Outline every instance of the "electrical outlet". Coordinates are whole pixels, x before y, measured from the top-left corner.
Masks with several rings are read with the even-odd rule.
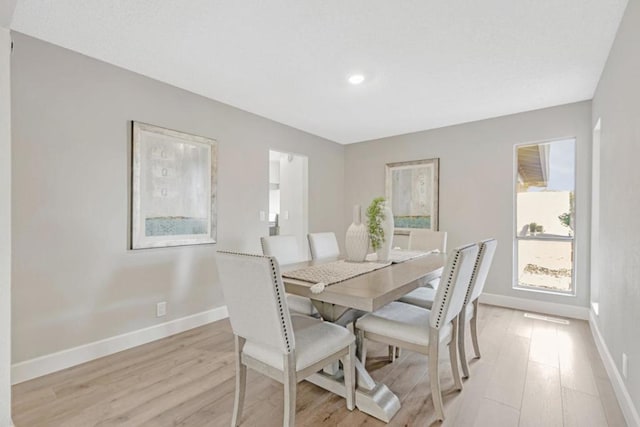
[[[264,211],[260,211],[259,214],[260,221],[264,222],[265,220],[266,222],[266,212]]]
[[[165,316],[167,312],[167,302],[159,302],[161,303],[157,303],[156,312],[156,316],[159,317]]]
[[[289,212],[290,211],[286,210],[283,212],[283,216],[285,220],[289,220]]]
[[[625,379],[627,379],[628,375],[628,358],[625,352],[622,355],[622,374]]]

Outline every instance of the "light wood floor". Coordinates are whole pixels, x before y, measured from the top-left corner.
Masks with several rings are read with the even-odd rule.
[[[13,419],[17,427],[54,426],[228,426],[230,422],[234,388],[233,341],[228,321],[212,324],[21,384],[13,386]],[[448,391],[445,396],[446,426],[625,426],[624,420],[586,322],[573,320],[567,325],[526,318],[521,311],[481,305],[479,319],[482,358],[471,361],[471,376],[465,383],[462,393]],[[386,360],[387,347],[370,344],[367,365],[374,378],[387,384],[401,398],[402,408],[389,425],[396,426],[427,426],[433,423],[433,407],[430,397],[426,357],[405,351],[399,360],[390,365]],[[384,424],[358,411],[346,411],[344,400],[304,381],[299,385],[297,404],[297,424],[301,426],[380,426]],[[281,426],[284,390],[280,384],[250,371],[243,423],[247,426]],[[444,358],[441,363],[443,388],[450,389],[454,383]]]

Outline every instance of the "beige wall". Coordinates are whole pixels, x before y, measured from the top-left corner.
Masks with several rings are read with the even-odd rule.
[[[345,146],[345,224],[350,224],[353,204],[360,204],[366,207],[375,196],[384,195],[385,163],[440,157],[440,229],[448,232],[448,248],[492,236],[498,239],[498,248],[486,287],[488,293],[539,300],[587,307],[589,299],[589,235],[591,136],[590,131],[591,105],[589,101],[438,129]],[[514,210],[514,144],[558,139],[576,136],[577,152],[576,202],[577,206],[577,296],[559,296],[512,289]]]
[[[309,231],[343,230],[344,148],[337,144],[144,77],[16,33],[12,66],[13,116],[13,231],[16,238],[13,243],[13,363],[207,310],[224,304],[213,260],[217,247],[260,253],[259,236],[268,235],[268,221],[260,222],[259,211],[268,212],[269,149],[303,154],[309,157]],[[217,139],[219,144],[218,209],[218,245],[196,246],[133,251],[128,250],[130,149],[129,128],[132,119]],[[155,318],[155,304],[160,301],[168,301],[168,316]]]
[[[11,390],[10,386],[11,342],[11,226],[11,122],[10,99],[10,45],[11,41],[9,31],[0,26],[0,236],[2,236],[0,243],[0,426],[10,425],[11,415]]]
[[[599,237],[600,243],[598,253],[599,311],[598,324],[607,346],[621,373],[622,352],[629,356],[629,374],[626,385],[637,409],[640,409],[640,344],[637,327],[640,323],[640,247],[639,243],[640,223],[637,216],[640,209],[640,174],[638,164],[640,157],[640,56],[639,52],[640,34],[640,1],[629,1],[628,5],[593,101],[593,127],[600,117],[602,121],[600,160],[600,206]]]

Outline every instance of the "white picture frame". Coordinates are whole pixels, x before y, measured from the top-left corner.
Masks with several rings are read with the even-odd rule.
[[[172,130],[144,123],[132,121],[132,132],[131,249],[139,249],[216,243],[217,229],[217,142],[212,139]]]

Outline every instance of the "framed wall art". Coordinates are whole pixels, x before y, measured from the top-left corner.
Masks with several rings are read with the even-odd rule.
[[[132,186],[131,249],[139,249],[187,245],[216,243],[217,220],[216,216],[217,192],[217,141],[210,139],[134,121],[132,125]]]
[[[408,234],[411,229],[428,229],[438,231],[439,175],[439,158],[393,163],[386,164],[386,196],[394,216],[394,222],[396,234]]]

